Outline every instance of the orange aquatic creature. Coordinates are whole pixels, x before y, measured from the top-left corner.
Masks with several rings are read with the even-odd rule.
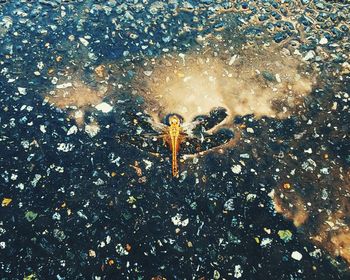
[[[222,152],[223,148],[233,146],[239,139],[239,133],[234,133],[231,127],[225,128],[215,128],[226,118],[227,114],[221,113],[226,110],[219,108],[210,112],[209,116],[199,116],[190,122],[186,122],[177,114],[170,114],[166,116],[165,123],[160,121],[157,115],[134,118],[133,124],[138,125],[144,122],[149,125],[146,131],[142,129],[137,130],[135,136],[128,137],[129,143],[142,151],[146,147],[157,150],[155,151],[147,151],[151,154],[158,157],[163,153],[157,148],[153,144],[147,143],[147,138],[155,142],[159,139],[162,139],[164,144],[170,149],[172,156],[172,177],[179,177],[179,166],[178,161],[181,145],[186,138],[189,141],[184,148],[183,158],[186,159],[204,155],[210,152]],[[120,140],[120,135],[115,137]]]
[[[180,145],[184,138],[185,134],[181,126],[181,122],[179,117],[175,115],[171,115],[169,118],[169,126],[165,132],[164,139],[166,141],[170,148],[172,152],[172,174],[174,177],[178,177],[178,173],[179,173],[178,167],[177,156],[180,149]]]
[[[184,125],[180,116],[176,114],[172,114],[167,116],[167,125],[160,123],[156,123],[152,122],[152,126],[155,130],[159,131],[160,134],[156,136],[151,136],[157,138],[163,138],[163,143],[167,145],[170,149],[172,154],[172,173],[173,177],[178,177],[179,173],[178,162],[178,156],[181,144],[185,138],[189,137],[193,137],[191,131],[199,122],[197,121]]]

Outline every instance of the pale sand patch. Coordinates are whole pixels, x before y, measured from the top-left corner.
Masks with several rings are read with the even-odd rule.
[[[45,100],[54,106],[59,108],[63,110],[67,110],[70,118],[74,119],[79,127],[82,127],[84,124],[84,117],[86,110],[92,109],[91,107],[101,103],[103,99],[106,95],[106,89],[96,90],[88,86],[80,80],[75,80],[62,83],[58,83],[58,89],[57,87],[45,95]],[[59,86],[63,84],[67,84],[63,89]]]
[[[102,92],[94,90],[89,87],[81,81],[73,81],[71,86],[64,88],[56,88],[48,94],[47,93],[46,97],[49,103],[50,103],[56,107],[63,109],[83,109],[89,106],[96,105],[102,102],[102,100],[105,94]]]
[[[300,71],[301,66],[306,63],[295,57],[286,55],[271,47],[256,51],[250,50],[244,50],[234,56],[229,55],[217,56],[199,53],[165,55],[158,59],[153,59],[140,70],[136,83],[143,87],[142,91],[148,105],[148,109],[163,116],[170,113],[178,113],[190,122],[195,116],[208,113],[212,109],[216,107],[226,107],[232,116],[237,115],[255,114],[256,117],[266,116],[280,118],[284,118],[290,115],[293,108],[302,102],[304,97],[309,94],[316,79],[313,75]]]

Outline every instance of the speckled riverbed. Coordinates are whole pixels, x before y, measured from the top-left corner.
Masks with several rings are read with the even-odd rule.
[[[0,1],[0,279],[256,279],[348,279],[350,263],[350,175],[349,112],[350,90],[350,1],[283,0],[245,1],[206,0],[196,1],[111,0],[107,1],[15,1]],[[171,175],[171,152],[157,135],[157,129],[171,112],[180,115],[186,126],[200,121],[193,131],[196,137],[188,137],[182,144],[179,154],[179,179]]]

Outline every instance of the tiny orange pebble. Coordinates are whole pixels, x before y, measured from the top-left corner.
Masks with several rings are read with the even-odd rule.
[[[113,265],[115,263],[113,259],[109,259],[108,262],[109,265]]]
[[[118,174],[116,172],[112,172],[111,175],[111,177],[114,177]]]
[[[129,252],[131,249],[131,245],[127,243],[125,246],[125,249]]]
[[[290,189],[291,187],[292,186],[288,183],[284,183],[283,186],[284,189]]]
[[[328,154],[324,154],[323,158],[324,156],[324,159],[328,159],[329,155],[328,157]]]

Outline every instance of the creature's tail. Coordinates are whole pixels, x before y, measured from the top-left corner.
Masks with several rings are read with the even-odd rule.
[[[172,173],[173,177],[178,177],[178,173],[179,173],[178,169],[177,156],[177,151],[174,149],[173,148],[172,155]]]

